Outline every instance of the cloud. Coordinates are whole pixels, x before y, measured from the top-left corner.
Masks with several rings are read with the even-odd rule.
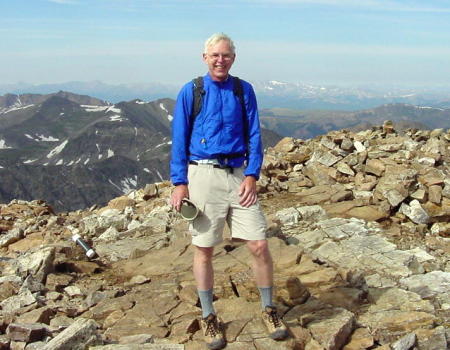
[[[75,0],[47,0],[50,2],[60,4],[65,4],[70,5],[77,4],[79,3]]]
[[[355,9],[367,9],[390,12],[417,12],[440,13],[446,13],[450,12],[450,7],[446,4],[441,4],[433,5],[433,0],[426,4],[422,2],[412,1],[398,1],[376,0],[246,0],[247,3],[258,5],[258,4],[265,5],[278,5],[282,6],[295,5],[304,5],[321,6],[323,5],[343,8],[344,7],[351,7]]]

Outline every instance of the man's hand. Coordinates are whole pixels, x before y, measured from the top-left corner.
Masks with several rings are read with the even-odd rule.
[[[239,195],[241,198],[239,202],[242,206],[246,207],[250,207],[251,205],[255,204],[257,200],[256,183],[256,179],[252,176],[246,176],[240,186],[239,191]]]
[[[182,199],[187,198],[189,198],[189,195],[188,186],[183,184],[181,185],[176,186],[172,193],[170,204],[179,212],[181,207],[181,203]]]

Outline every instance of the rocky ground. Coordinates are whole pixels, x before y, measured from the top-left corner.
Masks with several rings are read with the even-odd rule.
[[[216,272],[215,307],[223,321],[229,350],[304,349],[310,350],[407,349],[444,350],[450,342],[450,223],[450,131],[438,130],[430,131],[410,130],[400,135],[389,122],[382,127],[358,133],[340,131],[306,141],[287,138],[267,151],[259,189],[262,204],[268,219],[269,240],[275,264],[275,294],[276,303],[290,329],[290,339],[277,343],[267,337],[260,319],[259,295],[252,279],[249,254],[244,244],[227,239],[216,249],[214,260]],[[191,267],[193,250],[189,243],[186,224],[167,204],[171,189],[169,183],[157,183],[113,200],[105,207],[57,214],[43,201],[14,201],[0,206],[0,350],[37,349],[63,349],[132,350],[136,349],[185,350],[204,349],[198,320],[200,313]],[[71,238],[77,232],[96,250],[97,256],[90,260]]]

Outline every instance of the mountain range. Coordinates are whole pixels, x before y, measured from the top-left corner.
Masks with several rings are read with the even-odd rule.
[[[169,98],[158,99],[151,102],[135,99],[114,104],[99,98],[60,91],[52,94],[7,94],[0,97],[0,203],[5,203],[15,198],[29,200],[40,198],[51,204],[57,211],[82,209],[96,204],[103,205],[111,199],[148,184],[168,179],[171,138],[171,123],[175,101]],[[297,110],[277,108],[260,110],[264,148],[273,146],[284,136],[307,139],[335,130],[344,129],[363,130],[382,123],[387,119],[394,121],[397,128],[417,127],[423,129],[450,128],[450,109],[423,107],[403,104],[391,104],[358,111]]]
[[[396,104],[386,104],[373,108],[356,111],[303,110],[283,109],[279,108],[263,109],[260,112],[261,123],[263,127],[273,130],[282,136],[287,136],[296,138],[309,139],[319,135],[323,135],[333,130],[347,129],[355,131],[359,131],[369,129],[374,126],[382,125],[385,120],[390,120],[394,122],[398,130],[403,130],[409,128],[414,128],[426,130],[440,128],[450,128],[450,109],[426,107],[398,103]]]
[[[334,110],[356,110],[372,108],[385,104],[399,103],[440,108],[450,108],[450,95],[448,87],[437,88],[413,88],[365,86],[361,87],[346,87],[334,85],[320,85],[273,81],[251,81],[257,95],[260,108],[276,108]],[[97,81],[89,82],[70,82],[54,84],[45,84],[35,85],[24,83],[0,85],[0,94],[12,93],[17,94],[31,93],[38,94],[47,94],[57,91],[70,91],[78,94],[92,96],[115,103],[137,99],[148,101],[164,98],[176,98],[181,85],[157,83],[123,84],[109,84]]]
[[[114,104],[95,98],[61,91],[46,95],[29,94],[19,95],[8,94],[0,97],[0,203],[9,201],[14,198],[29,200],[36,198],[46,199],[57,210],[73,210],[85,208],[95,204],[103,204],[112,198],[148,184],[168,179],[171,138],[171,121],[175,102],[171,99],[159,99],[149,103],[138,99]],[[282,138],[272,131],[263,130],[263,140],[267,146],[274,145]]]

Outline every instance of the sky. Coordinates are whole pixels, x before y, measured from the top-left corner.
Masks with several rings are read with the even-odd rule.
[[[204,42],[212,33],[225,32],[235,41],[237,58],[230,73],[251,81],[273,80],[297,83],[372,86],[379,85],[438,87],[450,87],[450,1],[436,0],[419,1],[355,0],[229,0],[225,1],[189,0],[0,0],[0,84],[13,84],[19,82],[41,84],[74,81],[100,81],[113,84],[154,82],[180,84],[206,72],[207,68],[201,57]]]

